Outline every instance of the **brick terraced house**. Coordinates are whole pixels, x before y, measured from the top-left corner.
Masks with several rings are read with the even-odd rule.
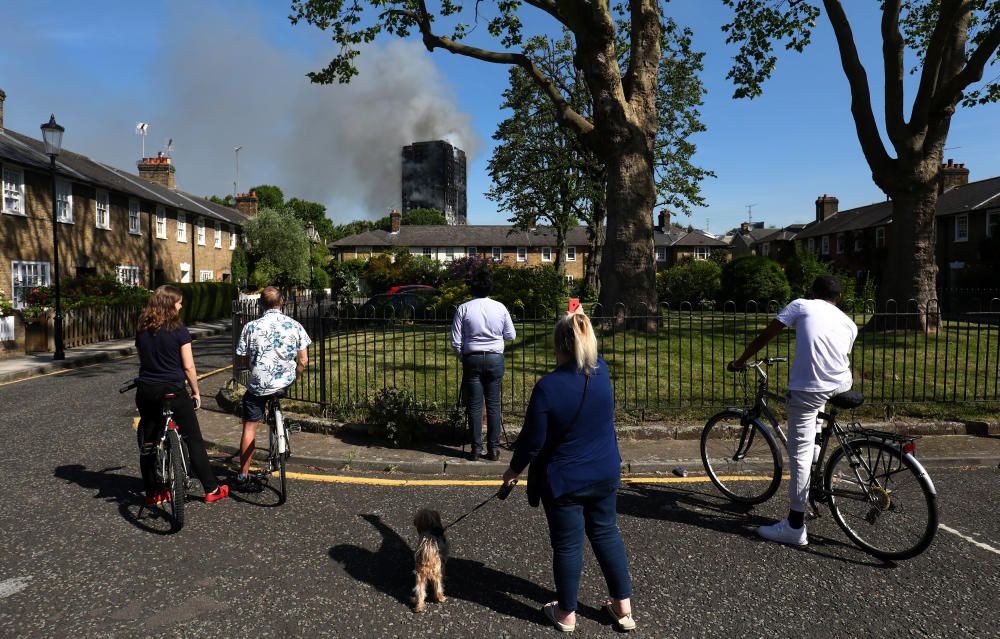
[[[257,211],[255,194],[238,197],[238,210],[216,204],[175,188],[175,167],[169,157],[144,158],[137,163],[138,176],[64,149],[56,159],[56,197],[58,209],[61,278],[84,274],[113,275],[123,282],[153,287],[165,282],[225,281],[231,277],[231,258],[240,236],[243,222]],[[26,288],[53,283],[52,179],[42,140],[2,128],[2,101],[4,96],[0,93],[0,173],[2,177],[3,200],[0,215],[0,288],[6,289],[16,306],[21,304]]]

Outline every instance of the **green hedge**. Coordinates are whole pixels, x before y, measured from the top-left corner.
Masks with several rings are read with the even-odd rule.
[[[183,296],[183,304],[181,312],[182,321],[186,324],[202,321],[219,319],[230,315],[231,303],[237,296],[237,288],[234,284],[227,282],[201,282],[195,283],[172,284],[180,289]]]

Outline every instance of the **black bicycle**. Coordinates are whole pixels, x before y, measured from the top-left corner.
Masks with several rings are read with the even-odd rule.
[[[270,477],[277,472],[279,478],[278,493],[278,505],[284,504],[287,499],[286,460],[291,456],[289,432],[298,432],[300,427],[286,425],[281,407],[281,399],[286,396],[286,392],[282,390],[270,396],[265,407],[265,422],[268,426],[269,436],[269,443],[266,469],[252,474],[257,480],[269,485]]]
[[[178,425],[173,418],[172,402],[177,396],[173,393],[168,393],[163,396],[163,429],[155,445],[155,477],[159,488],[158,493],[164,495],[171,521],[173,531],[179,531],[184,525],[186,496],[190,483],[187,456]],[[121,387],[119,392],[123,393],[137,387],[137,380],[132,380]],[[140,453],[142,453],[143,442],[139,441]],[[141,431],[138,436],[141,440]]]
[[[912,558],[925,550],[933,540],[938,527],[937,494],[931,478],[915,456],[916,438],[862,427],[856,420],[844,427],[837,420],[838,411],[858,408],[865,400],[859,392],[846,392],[830,398],[831,411],[818,413],[823,426],[819,436],[819,450],[812,467],[810,498],[813,518],[819,517],[816,503],[826,503],[837,524],[853,542],[867,552],[882,559],[893,560]],[[766,400],[784,401],[783,397],[768,390],[768,378],[762,367],[788,360],[784,357],[771,357],[748,363],[741,377],[748,408],[730,407],[707,420],[701,436],[701,457],[708,476],[718,489],[731,500],[747,504],[760,504],[775,494],[782,478],[782,458],[778,442],[784,447],[788,442]],[[834,439],[839,446],[825,460]],[[750,378],[751,369],[756,372],[756,384]]]

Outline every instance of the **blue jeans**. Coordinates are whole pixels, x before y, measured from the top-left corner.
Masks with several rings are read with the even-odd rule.
[[[463,377],[465,386],[464,391],[467,404],[467,415],[469,427],[472,434],[472,452],[482,452],[482,405],[485,396],[487,414],[487,433],[489,450],[493,451],[499,449],[499,438],[501,427],[501,384],[504,372],[504,361],[502,353],[472,353],[463,355]]]
[[[616,599],[631,598],[632,591],[626,552],[616,521],[616,502],[619,479],[597,482],[581,490],[554,499],[543,491],[542,502],[547,516],[553,553],[553,569],[559,608],[564,611],[576,611],[577,597],[582,569],[584,532],[589,540],[605,579],[610,596]]]

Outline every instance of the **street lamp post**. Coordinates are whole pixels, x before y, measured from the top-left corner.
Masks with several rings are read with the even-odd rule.
[[[50,170],[52,181],[52,209],[54,264],[54,283],[56,307],[54,322],[54,339],[55,345],[54,360],[64,360],[65,356],[63,344],[63,319],[61,307],[58,222],[58,209],[56,175],[56,158],[61,150],[62,138],[65,128],[57,124],[53,113],[49,121],[41,126],[45,148],[45,152],[50,158]]]
[[[309,258],[310,276],[309,286],[311,295],[314,288],[314,270],[312,250],[312,245],[318,243],[318,234],[313,223],[310,221],[305,224],[307,237],[310,244]]]

